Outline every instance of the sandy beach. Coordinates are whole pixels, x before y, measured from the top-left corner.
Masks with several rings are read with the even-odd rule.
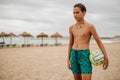
[[[70,70],[68,70],[66,65],[67,55],[67,44],[65,47],[65,45],[63,46],[53,46],[39,47],[35,47],[17,48],[6,48],[0,49],[0,80],[73,80],[73,76]],[[92,80],[120,80],[120,43],[110,43],[108,44],[104,44],[106,49],[108,53],[110,64],[108,69],[107,70],[103,70],[101,66],[98,67],[94,66],[93,65],[93,69]],[[91,51],[92,50],[98,49],[98,46],[96,44],[92,44],[90,47]]]

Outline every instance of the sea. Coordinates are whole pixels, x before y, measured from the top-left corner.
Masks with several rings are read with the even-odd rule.
[[[65,45],[69,43],[69,38],[68,37],[66,38],[67,37],[63,38],[56,38],[58,39],[49,37],[48,38],[44,38],[43,37],[43,42],[41,37],[40,38],[28,37],[11,37],[13,38],[7,37],[3,37],[5,38],[0,37],[0,42],[5,42],[5,44],[15,44],[19,45],[24,44],[42,44],[42,41],[43,43],[43,44],[47,44],[51,45],[56,43],[57,40],[57,43],[64,44],[65,44]],[[120,39],[109,38],[107,39],[102,39],[100,40],[104,43],[113,43],[120,42]],[[92,44],[96,44],[96,42],[92,37],[90,43]]]

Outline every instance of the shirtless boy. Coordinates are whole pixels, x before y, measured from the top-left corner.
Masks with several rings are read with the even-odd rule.
[[[104,58],[103,69],[107,69],[108,65],[108,57],[105,49],[104,46],[99,37],[94,26],[90,23],[84,20],[84,17],[86,13],[86,9],[84,5],[81,3],[77,3],[79,4],[75,4],[73,8],[73,14],[76,21],[76,23],[70,26],[69,30],[70,40],[69,38],[68,54],[67,64],[69,69],[71,69],[72,72],[74,76],[74,80],[91,80],[92,71],[92,67],[91,63],[89,59],[90,52],[89,48],[91,36],[93,36],[102,52],[103,52],[104,56]]]

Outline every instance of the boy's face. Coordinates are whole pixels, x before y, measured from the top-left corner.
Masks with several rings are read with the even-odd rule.
[[[80,8],[79,7],[75,7],[73,10],[73,14],[76,21],[79,21],[83,19],[85,14],[85,11],[82,12]]]

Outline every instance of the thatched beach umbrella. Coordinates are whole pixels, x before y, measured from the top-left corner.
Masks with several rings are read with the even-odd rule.
[[[52,35],[51,36],[51,37],[55,38],[55,44],[56,46],[58,42],[57,38],[62,38],[63,36],[57,32]]]
[[[12,46],[12,37],[18,36],[17,35],[11,32],[11,33],[8,34],[9,37],[10,35],[10,43]]]
[[[24,32],[19,35],[23,37],[24,37],[24,45],[25,43],[25,38],[27,38],[27,42],[28,44],[28,39],[29,37],[33,37],[30,33]]]
[[[5,43],[4,37],[8,36],[7,33],[3,32],[1,32],[0,35],[0,37],[4,38],[3,39],[3,43]]]
[[[41,33],[37,35],[37,37],[41,37],[42,41],[42,47],[43,45],[43,39],[44,37],[48,37],[48,35],[43,32],[41,32]]]

